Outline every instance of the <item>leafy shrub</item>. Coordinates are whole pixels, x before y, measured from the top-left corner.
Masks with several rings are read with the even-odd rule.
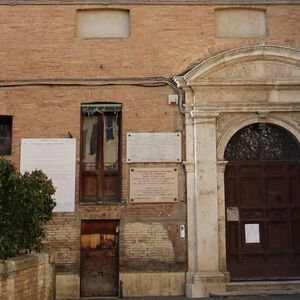
[[[33,250],[38,251],[42,250],[42,241],[45,236],[43,225],[46,221],[50,220],[52,216],[52,211],[56,204],[53,198],[55,191],[52,182],[41,170],[37,170],[30,173],[27,172],[23,174],[19,173],[11,162],[5,159],[0,157],[0,261],[11,257],[29,253]]]

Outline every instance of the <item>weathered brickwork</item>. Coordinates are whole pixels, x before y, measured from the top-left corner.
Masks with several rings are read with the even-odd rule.
[[[121,271],[164,271],[181,271],[185,270],[185,262],[186,258],[185,251],[185,240],[180,241],[178,237],[179,235],[179,224],[175,224],[171,222],[166,224],[165,220],[160,222],[147,222],[143,221],[135,222],[126,222],[124,226],[122,237],[123,246],[121,251]]]
[[[80,243],[80,224],[78,218],[76,214],[55,213],[53,219],[48,223],[46,227],[47,233],[47,237],[44,243],[44,251],[53,253],[56,264],[56,271],[74,272],[78,272],[78,268],[80,259],[80,253],[79,249]]]
[[[7,104],[3,105],[2,114],[12,114],[14,118],[13,154],[10,158],[19,166],[20,148],[20,138],[25,137],[66,137],[69,130],[77,140],[77,149],[79,149],[80,129],[80,104],[85,102],[100,101],[100,102],[109,100],[123,103],[122,143],[123,179],[121,203],[116,205],[97,205],[79,204],[79,151],[77,151],[77,181],[76,198],[77,214],[66,214],[56,213],[52,221],[48,223],[47,228],[48,236],[45,242],[45,251],[52,253],[56,257],[57,271],[72,272],[78,273],[80,268],[80,220],[95,219],[121,219],[121,228],[129,220],[138,217],[152,216],[164,224],[167,217],[180,224],[186,222],[185,205],[177,204],[166,205],[162,204],[150,205],[126,205],[128,198],[128,166],[125,162],[126,146],[125,148],[126,131],[139,131],[143,132],[154,131],[177,131],[182,132],[182,118],[176,106],[168,106],[166,96],[173,91],[168,88],[149,88],[145,89],[140,87],[72,88],[27,87],[18,89],[9,88],[0,90],[1,97]],[[185,201],[184,185],[180,184],[180,201]],[[121,234],[120,251],[120,260],[130,261],[123,257],[123,243]],[[183,182],[184,178],[182,168],[179,176],[179,182]],[[151,265],[151,259],[148,255],[143,262],[147,262]],[[146,166],[143,164],[134,164],[134,166]],[[170,166],[170,164],[160,164],[160,166]],[[176,262],[173,269],[178,269]],[[138,269],[145,267],[143,263]]]
[[[124,6],[120,5],[100,6],[53,5],[49,6],[29,5],[27,6],[1,6],[0,13],[2,28],[0,34],[2,45],[0,51],[0,64],[1,72],[0,80],[54,78],[108,78],[152,76],[172,76],[178,74],[193,64],[225,50],[248,45],[262,44],[281,45],[299,48],[300,42],[299,36],[300,28],[299,20],[300,9],[298,5],[255,5],[251,7],[266,9],[267,27],[267,37],[251,39],[239,38],[233,39],[215,38],[214,13],[215,9],[232,6],[180,5],[182,6],[138,5]],[[82,39],[76,38],[76,9],[93,8],[109,8],[130,9],[131,35],[129,39]]]
[[[54,261],[49,255],[43,254],[33,254],[6,260],[4,263],[0,263],[0,299],[4,299],[9,300],[9,299],[20,300],[41,300],[39,299],[50,300],[55,299],[54,291],[55,281],[55,272]]]
[[[76,162],[76,209],[74,213],[55,213],[53,220],[46,225],[48,235],[44,243],[46,251],[54,255],[58,272],[69,272],[80,275],[80,233],[81,220],[120,220],[119,251],[119,272],[187,272],[187,237],[180,237],[179,225],[187,225],[186,188],[183,164],[169,163],[126,163],[126,132],[182,132],[183,162],[185,158],[184,147],[185,143],[184,118],[176,105],[167,104],[167,96],[176,92],[164,83],[166,79],[182,73],[196,64],[218,53],[231,49],[250,45],[267,44],[300,48],[300,5],[251,5],[246,7],[266,9],[267,33],[266,38],[215,38],[215,9],[244,6],[222,5],[79,5],[0,5],[0,115],[13,115],[13,136],[12,155],[8,157],[19,167],[21,138],[67,138],[69,131],[77,141]],[[79,193],[80,145],[80,104],[92,102],[122,102],[122,195],[118,204],[96,204],[80,203]],[[179,203],[129,204],[129,167],[179,167]],[[128,39],[80,39],[76,37],[76,9],[118,8],[130,10],[131,34]]]

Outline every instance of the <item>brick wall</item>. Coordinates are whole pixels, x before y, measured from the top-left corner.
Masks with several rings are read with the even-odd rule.
[[[0,264],[0,299],[4,299],[9,300],[9,299],[20,300],[50,300],[55,299],[55,276],[54,263],[50,255],[44,254],[33,254],[9,259]]]
[[[248,45],[261,44],[281,45],[300,48],[300,26],[299,21],[300,5],[254,5],[250,7],[266,9],[267,29],[267,38],[215,38],[215,9],[236,6],[232,5],[105,5],[18,5],[10,6],[1,5],[0,15],[1,25],[0,38],[1,42],[0,57],[0,80],[40,78],[104,78],[146,76],[172,76],[178,74],[193,64],[225,50]],[[76,37],[76,9],[93,8],[109,8],[130,9],[131,35],[129,39],[80,39]]]
[[[55,213],[52,221],[47,224],[47,237],[44,243],[45,251],[54,255],[58,272],[74,272],[79,273],[80,265],[80,220],[95,219],[119,219],[121,228],[120,243],[120,261],[123,271],[127,268],[139,270],[151,265],[154,261],[149,254],[145,258],[133,264],[134,257],[126,257],[126,247],[124,243],[126,236],[123,227],[128,222],[134,222],[142,220],[142,222],[160,222],[163,227],[173,223],[174,228],[167,234],[175,254],[173,261],[168,260],[168,268],[172,270],[185,269],[184,262],[186,256],[185,245],[185,239],[179,239],[178,225],[186,223],[184,175],[182,166],[175,164],[131,164],[135,167],[179,167],[179,202],[174,204],[130,204],[128,200],[128,179],[129,166],[126,162],[126,131],[145,132],[154,131],[175,132],[182,132],[184,143],[183,120],[177,106],[167,105],[167,95],[173,91],[168,87],[153,88],[125,87],[93,87],[89,88],[69,87],[29,87],[0,89],[0,98],[4,100],[5,104],[0,104],[3,114],[13,114],[13,155],[9,157],[18,167],[19,163],[21,138],[66,137],[69,130],[77,140],[76,213]],[[79,170],[80,128],[80,103],[94,101],[114,101],[123,103],[122,124],[122,198],[118,204],[107,205],[79,203]],[[164,260],[158,261],[156,258],[156,263],[151,269],[162,269]],[[177,258],[175,246],[181,244],[180,254]],[[172,240],[175,235],[174,230],[176,231],[176,239]]]

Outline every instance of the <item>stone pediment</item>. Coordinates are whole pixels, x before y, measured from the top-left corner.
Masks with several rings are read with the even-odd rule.
[[[231,50],[215,56],[201,63],[182,76],[177,76],[174,78],[179,87],[186,86],[209,85],[296,85],[300,85],[300,50],[276,46],[255,46]]]
[[[256,61],[233,63],[218,70],[214,70],[197,79],[224,81],[237,80],[241,80],[254,81],[261,80],[264,82],[271,80],[285,81],[288,79],[293,79],[291,80],[299,79],[300,82],[300,67],[280,62],[273,61],[259,60],[254,60]]]

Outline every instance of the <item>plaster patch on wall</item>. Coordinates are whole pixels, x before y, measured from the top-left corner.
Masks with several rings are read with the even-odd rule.
[[[244,38],[261,37],[265,37],[267,33],[266,24],[266,16],[264,10],[248,9],[237,9],[220,9],[215,11],[216,33],[216,37],[223,38]]]
[[[135,222],[133,223],[126,223],[124,230],[124,242],[123,246],[126,252],[125,257],[135,259],[144,259],[146,258],[156,260],[170,261],[174,261],[175,255],[172,243],[169,238],[167,230],[163,224],[155,222],[145,224],[141,222]]]
[[[81,38],[128,38],[130,35],[130,19],[128,10],[109,9],[99,10],[95,9],[91,10],[77,10],[77,36]]]

